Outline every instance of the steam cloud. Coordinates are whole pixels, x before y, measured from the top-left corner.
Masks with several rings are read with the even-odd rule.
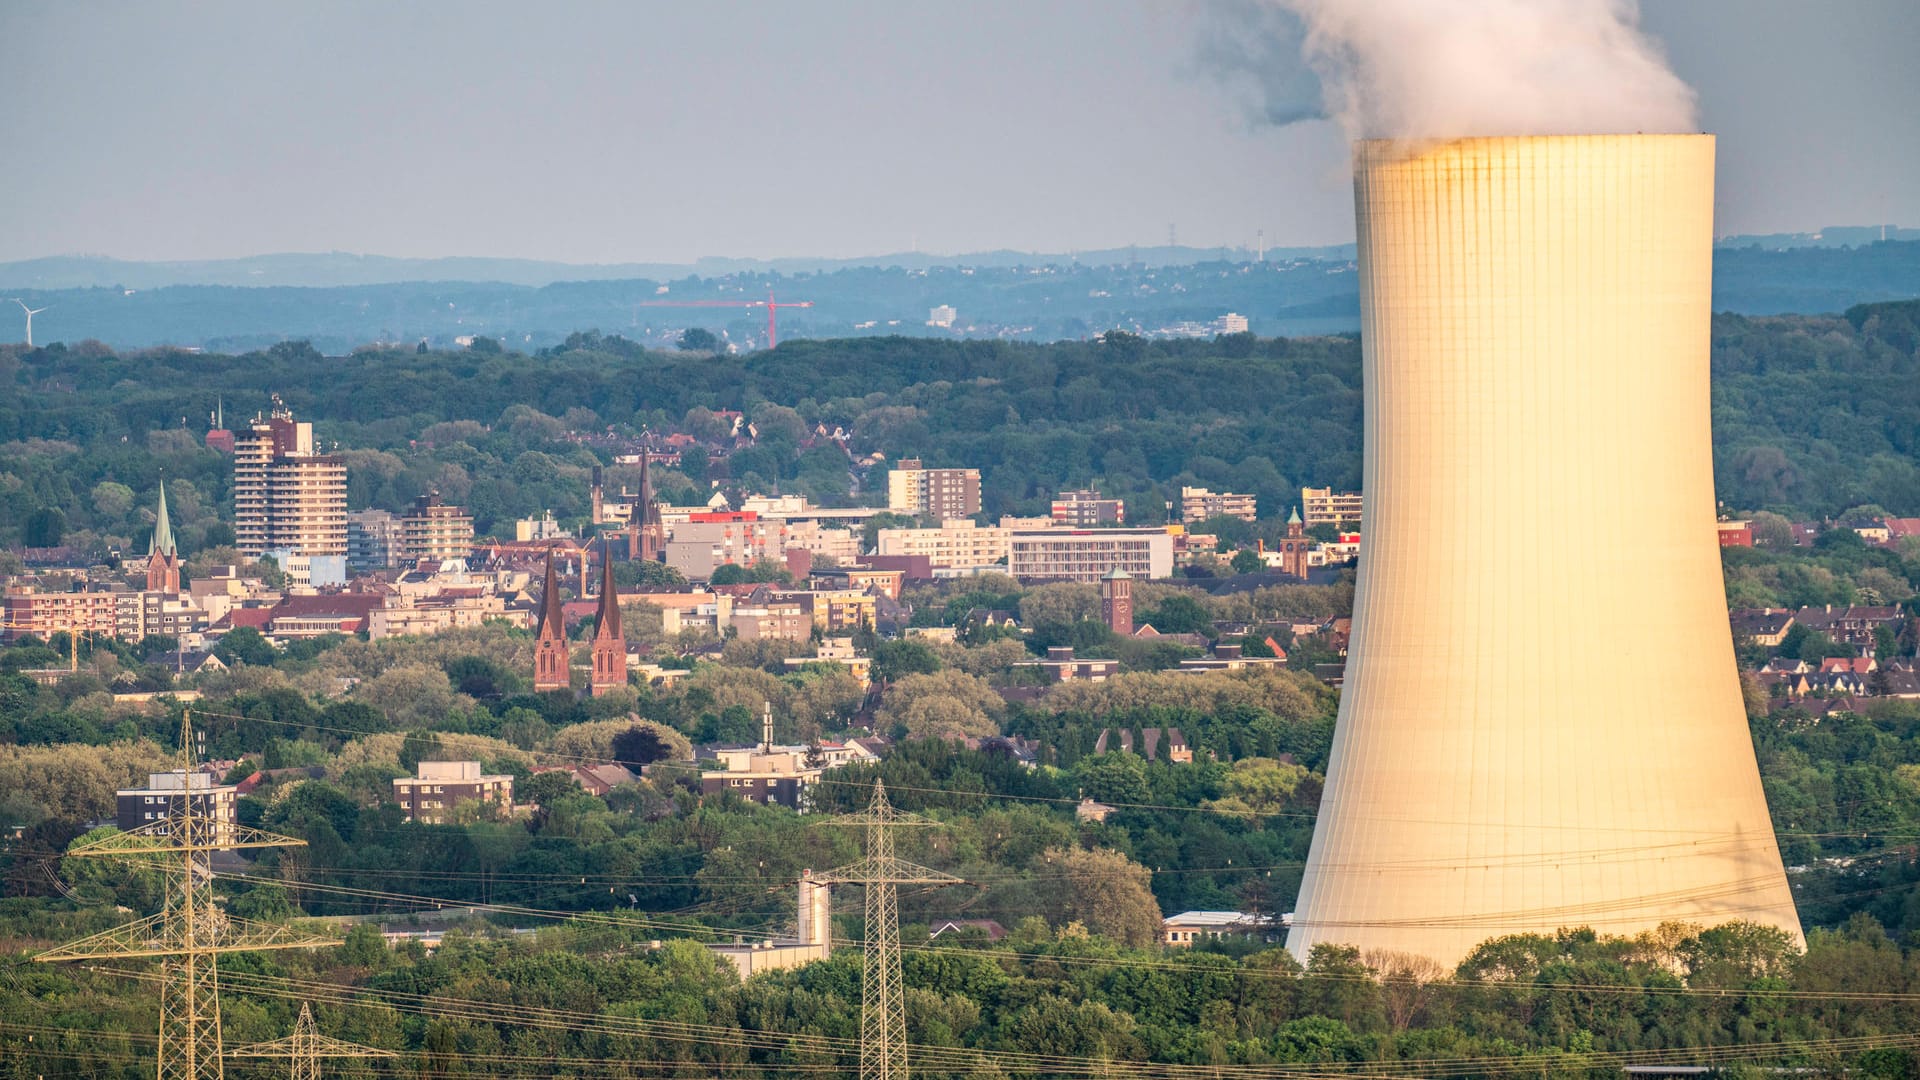
[[[1488,135],[1684,132],[1696,130],[1694,93],[1668,66],[1657,44],[1640,30],[1635,0],[1265,0],[1264,4],[1237,0],[1214,10],[1214,20],[1203,33],[1203,50],[1215,64],[1254,79],[1264,120],[1281,124],[1318,115],[1338,120],[1351,138],[1435,138]],[[1302,91],[1298,61],[1263,62],[1295,47],[1320,80],[1318,108]],[[1222,32],[1229,21],[1238,32]]]

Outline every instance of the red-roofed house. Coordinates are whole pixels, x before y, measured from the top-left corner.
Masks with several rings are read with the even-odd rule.
[[[219,633],[242,627],[249,627],[265,633],[272,617],[273,609],[265,607],[236,607],[229,610],[226,615],[211,625],[210,630]]]
[[[1883,521],[1888,533],[1887,545],[1897,545],[1901,539],[1909,537],[1920,537],[1920,517],[1890,518]]]
[[[370,613],[381,605],[384,597],[368,593],[340,593],[331,594],[287,596],[271,609],[267,629],[272,636],[283,638],[315,637],[331,633],[354,634],[366,629]]]
[[[595,796],[603,796],[619,785],[637,782],[638,777],[623,765],[611,764],[587,765],[576,764],[535,769],[536,773],[559,771],[572,775],[584,791]]]

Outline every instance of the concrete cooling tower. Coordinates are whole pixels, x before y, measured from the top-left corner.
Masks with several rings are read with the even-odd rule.
[[[1506,137],[1356,145],[1355,170],[1365,388],[1364,539],[1345,686],[1321,809],[1287,945],[1301,959],[1320,941],[1422,955],[1452,966],[1489,937],[1580,926],[1626,935],[1672,920],[1709,924],[1745,919],[1801,934],[1767,811],[1742,704],[1722,588],[1710,450],[1708,370],[1714,139],[1700,135]]]

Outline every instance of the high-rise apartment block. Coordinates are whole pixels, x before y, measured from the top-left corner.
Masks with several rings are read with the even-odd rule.
[[[889,494],[889,510],[895,513],[936,518],[941,520],[972,517],[981,513],[980,476],[978,469],[949,468],[925,469],[919,459],[901,459],[888,474]]]
[[[347,514],[347,565],[350,570],[359,571],[388,568],[394,565],[396,552],[400,544],[400,521],[398,516],[387,510],[370,509]]]
[[[1255,495],[1226,492],[1213,492],[1206,488],[1181,487],[1181,518],[1183,522],[1196,523],[1216,517],[1229,517],[1251,522],[1256,520],[1256,499]]]
[[[1320,524],[1349,525],[1359,529],[1363,523],[1363,497],[1361,492],[1336,492],[1329,488],[1303,488],[1301,490],[1301,508],[1305,525],[1309,527]]]
[[[402,566],[411,566],[423,560],[437,562],[466,558],[470,555],[474,536],[473,518],[461,508],[444,504],[437,490],[416,498],[414,505],[398,521],[399,530],[398,543],[394,553],[395,562]]]
[[[254,559],[272,550],[312,556],[345,556],[347,551],[346,481],[344,460],[340,456],[315,452],[311,422],[296,422],[289,411],[278,406],[267,417],[257,417],[235,437],[233,485],[236,545],[244,555]]]
[[[1123,524],[1125,520],[1125,506],[1122,500],[1102,497],[1098,491],[1089,489],[1063,491],[1056,495],[1051,504],[1051,517],[1057,524],[1074,528],[1090,528]]]

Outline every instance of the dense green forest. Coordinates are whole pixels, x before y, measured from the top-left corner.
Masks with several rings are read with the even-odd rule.
[[[1048,345],[890,338],[795,342],[743,356],[643,349],[619,337],[579,332],[558,347],[525,357],[484,341],[458,353],[367,350],[327,359],[300,342],[233,357],[158,350],[121,355],[95,343],[0,352],[0,544],[45,544],[55,537],[98,549],[141,541],[162,476],[187,550],[221,541],[228,480],[227,459],[203,446],[204,419],[222,402],[231,425],[265,407],[275,393],[349,457],[350,505],[398,508],[430,487],[472,510],[483,533],[547,508],[564,517],[585,512],[588,470],[608,457],[567,434],[700,428],[704,410],[744,409],[762,436],[724,461],[699,454],[663,479],[667,495],[689,495],[714,480],[806,493],[825,504],[877,500],[885,480],[849,471],[847,456],[831,443],[807,444],[815,424],[850,430],[853,451],[980,467],[987,514],[1042,512],[1056,489],[1093,484],[1127,499],[1135,520],[1158,520],[1183,483],[1257,493],[1264,514],[1282,518],[1303,485],[1353,489],[1360,481],[1359,345],[1350,338],[1266,339],[1234,334],[1209,341],[1149,341],[1128,335]],[[1842,316],[1716,317],[1713,325],[1714,435],[1720,498],[1731,511],[1771,510],[1799,519],[1872,503],[1901,516],[1920,512],[1920,301],[1859,307]]]
[[[1011,706],[999,725],[1047,740],[1061,765],[1028,770],[997,747],[908,738],[880,764],[830,773],[817,809],[852,810],[880,777],[897,802],[941,823],[903,838],[902,855],[964,877],[966,885],[903,892],[904,965],[915,1073],[938,1077],[1160,1075],[1153,1062],[1246,1076],[1286,1065],[1320,1074],[1386,1067],[1437,1075],[1602,1076],[1625,1064],[1779,1064],[1890,1079],[1913,1075],[1912,1028],[1920,1018],[1920,904],[1907,840],[1920,825],[1919,709],[1898,702],[1813,727],[1754,720],[1770,799],[1789,859],[1810,938],[1804,955],[1776,930],[1672,926],[1624,940],[1571,929],[1491,940],[1451,972],[1409,958],[1320,946],[1304,965],[1259,939],[1167,952],[1153,945],[1160,915],[1194,907],[1287,911],[1307,847],[1331,723],[1332,694],[1303,676],[1132,676],[1040,706]],[[525,636],[493,629],[412,642],[321,641],[204,684],[208,752],[268,766],[315,765],[325,778],[283,780],[241,800],[241,820],[308,841],[221,873],[215,885],[234,914],[345,935],[340,947],[223,959],[222,992],[228,1045],[283,1036],[300,1001],[312,1001],[328,1034],[406,1052],[389,1074],[366,1062],[355,1075],[640,1076],[849,1068],[859,1034],[860,961],[850,946],[827,962],[741,981],[700,944],[792,933],[794,876],[858,857],[853,830],[728,798],[701,802],[673,771],[596,799],[534,763],[606,757],[636,715],[667,732],[745,720],[747,696],[780,693],[782,724],[800,721],[811,687],[747,668],[706,667],[691,686],[611,702],[525,692]],[[108,712],[95,723],[96,746],[36,741],[87,732],[26,729],[0,756],[10,816],[51,811],[7,849],[0,926],[0,1064],[22,1075],[138,1076],[151,1069],[151,967],[35,966],[28,954],[155,909],[162,883],[154,868],[57,859],[115,784],[163,761],[177,727],[171,715]],[[452,754],[518,774],[530,815],[502,821],[477,812],[452,825],[407,825],[381,792],[412,761]],[[1181,764],[1086,751],[1098,728],[1173,724],[1234,761]],[[1006,641],[886,660],[923,678],[1003,669]],[[447,928],[439,951],[383,943],[368,920],[396,929]],[[836,897],[836,941],[854,947],[866,936],[857,892]],[[363,672],[369,691],[327,701],[303,691],[337,670]],[[997,943],[978,933],[926,938],[932,922],[992,918],[1011,932]],[[1119,807],[1104,823],[1077,821],[1071,809],[1083,792]],[[102,704],[83,693],[41,714],[93,718]],[[483,918],[449,915],[465,904],[487,904]],[[3,676],[15,708],[31,690]]]

